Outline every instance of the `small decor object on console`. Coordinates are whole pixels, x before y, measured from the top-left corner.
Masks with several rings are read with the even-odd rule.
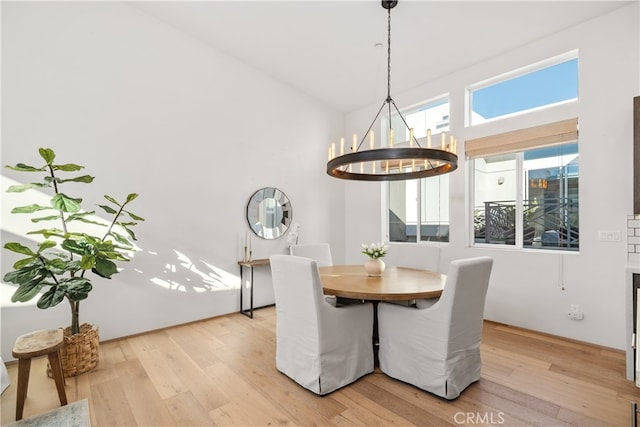
[[[291,227],[288,235],[286,240],[289,245],[297,245],[298,243],[300,231],[301,227],[299,223],[295,222]]]
[[[363,249],[362,253],[365,254],[370,258],[364,265],[365,270],[369,276],[381,276],[385,269],[385,264],[381,258],[385,256],[389,248],[388,246],[383,244],[379,242],[380,243],[373,243],[370,245],[362,244]]]

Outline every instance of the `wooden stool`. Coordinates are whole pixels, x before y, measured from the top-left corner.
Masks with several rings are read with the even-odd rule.
[[[27,334],[21,336],[17,338],[13,348],[13,357],[19,359],[18,376],[18,383],[16,407],[16,421],[22,419],[23,415],[24,403],[26,398],[31,364],[31,359],[35,357],[47,355],[57,390],[61,405],[67,405],[67,400],[65,390],[65,383],[60,356],[60,349],[63,344],[63,329],[56,329],[54,330],[40,330]]]

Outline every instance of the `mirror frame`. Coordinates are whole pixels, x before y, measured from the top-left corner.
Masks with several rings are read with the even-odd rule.
[[[274,187],[265,187],[256,191],[250,198],[247,204],[246,217],[249,227],[255,235],[263,239],[270,240],[281,238],[287,232],[291,225],[292,221],[292,207],[289,199],[284,192]],[[268,200],[273,201],[277,210],[276,214],[276,218],[274,226],[265,226],[262,221],[265,213],[261,212],[264,208],[263,202]]]

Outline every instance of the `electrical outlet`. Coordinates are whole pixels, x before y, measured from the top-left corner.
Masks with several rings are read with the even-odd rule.
[[[584,316],[584,315],[582,312],[578,311],[571,311],[573,312],[569,312],[568,315],[569,319],[574,320],[583,320]]]
[[[571,304],[569,309],[568,314],[569,319],[574,320],[583,320],[584,316],[583,312],[581,312],[580,307],[578,304]]]
[[[621,240],[621,234],[620,230],[602,230],[598,231],[598,240],[601,241],[616,242]]]

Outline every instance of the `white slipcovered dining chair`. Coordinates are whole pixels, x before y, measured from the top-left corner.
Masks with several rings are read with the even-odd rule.
[[[480,379],[481,361],[480,349],[485,301],[493,260],[488,256],[451,261],[443,292],[438,299],[421,301],[416,307],[405,307],[381,302],[378,307],[379,355],[380,369],[386,374],[447,399],[455,399],[470,384]]]
[[[441,247],[422,243],[391,243],[387,254],[384,259],[385,265],[392,266],[418,269],[440,272],[440,257]],[[416,300],[410,300],[406,301],[393,301],[392,303],[406,306],[416,304]]]
[[[298,256],[312,259],[316,261],[319,268],[320,267],[333,266],[332,256],[330,246],[328,243],[315,243],[311,244],[290,245],[290,254],[294,256]],[[337,305],[337,296],[325,295],[326,301],[334,306]]]
[[[374,367],[372,343],[373,325],[373,308],[371,303],[337,308],[326,302],[323,295],[322,285],[316,261],[308,258],[285,255],[272,255],[270,259],[276,307],[276,368],[307,389],[319,395],[324,395],[353,382],[367,374],[373,372]]]
[[[436,272],[440,272],[440,268],[441,248],[432,244],[418,243],[391,243],[389,250],[384,259],[385,265],[421,269],[428,270]]]
[[[294,245],[290,246],[290,255],[304,257],[312,259],[316,261],[319,267],[332,266],[333,262],[329,243],[314,243],[312,244],[308,244]]]

